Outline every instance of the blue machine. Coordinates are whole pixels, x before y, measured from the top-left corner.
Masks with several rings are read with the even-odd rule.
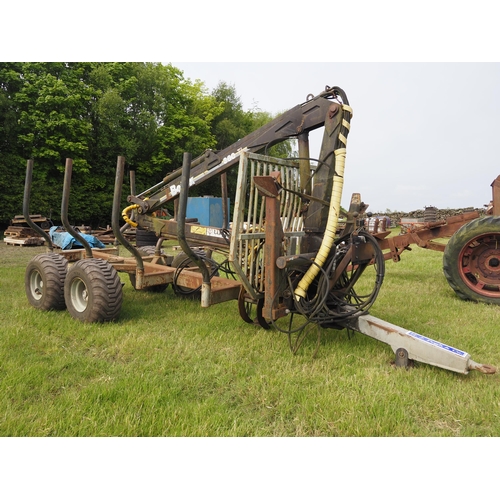
[[[201,225],[223,228],[223,213],[222,206],[223,200],[221,198],[212,197],[208,196],[202,197],[189,197],[187,203],[186,214],[186,218],[196,218]],[[227,213],[230,214],[230,200],[228,199]]]

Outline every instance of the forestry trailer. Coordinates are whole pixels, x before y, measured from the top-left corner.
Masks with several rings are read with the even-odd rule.
[[[31,305],[41,310],[67,309],[73,318],[86,322],[114,321],[119,318],[123,291],[119,273],[127,273],[135,290],[163,291],[170,283],[177,295],[197,297],[203,307],[236,299],[241,318],[247,322],[287,333],[293,352],[298,348],[309,328],[349,329],[368,335],[390,345],[396,355],[396,366],[406,366],[415,360],[465,374],[474,369],[487,373],[495,373],[495,367],[477,363],[465,352],[382,320],[368,314],[382,286],[387,258],[399,260],[400,252],[414,243],[425,246],[434,238],[454,234],[459,227],[452,250],[445,259],[445,275],[461,297],[500,303],[500,239],[499,218],[494,216],[452,221],[426,229],[427,233],[390,238],[383,234],[371,234],[360,225],[366,208],[359,194],[353,194],[348,212],[342,213],[341,206],[347,143],[352,113],[346,94],[340,87],[327,87],[319,94],[308,99],[219,153],[209,150],[194,160],[185,152],[182,167],[166,176],[160,183],[139,194],[135,194],[135,177],[131,174],[131,193],[128,197],[129,206],[121,208],[125,158],[118,156],[112,214],[112,226],[117,246],[95,249],[68,221],[68,208],[73,160],[66,161],[61,211],[63,227],[81,245],[80,249],[56,251],[48,235],[42,231],[49,252],[35,256],[28,264],[25,275],[26,294]],[[220,177],[224,220],[221,227],[210,227],[185,219],[189,187]],[[139,248],[124,237],[124,228],[132,226],[153,233],[159,239],[155,246]],[[286,160],[267,156],[270,147],[289,138],[297,138],[298,157]],[[238,175],[232,218],[227,211],[227,171],[238,168]],[[324,126],[324,133],[319,158],[312,162],[309,151],[309,132]],[[33,161],[28,160],[23,213],[28,221]],[[177,241],[183,251],[175,256],[165,254],[161,244],[168,239]],[[165,204],[175,200],[174,218],[162,217]]]

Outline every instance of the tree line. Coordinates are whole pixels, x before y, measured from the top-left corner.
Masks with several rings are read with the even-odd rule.
[[[68,220],[73,224],[88,224],[95,228],[110,224],[117,156],[125,156],[128,168],[136,171],[136,189],[139,193],[161,181],[167,173],[181,167],[183,152],[190,152],[194,158],[208,149],[220,150],[230,145],[273,118],[272,114],[256,109],[245,111],[233,85],[221,82],[210,93],[202,81],[186,79],[181,71],[170,64],[150,63],[74,62],[10,62],[0,64],[0,210],[0,224],[5,227],[15,215],[22,214],[26,161],[32,157],[34,165],[30,210],[59,221],[65,159],[73,158],[73,170]],[[207,194],[218,195],[219,184],[213,181],[193,189],[192,197]],[[291,147],[286,143],[273,153],[280,156],[290,155]],[[229,178],[230,194],[235,182],[234,175]]]

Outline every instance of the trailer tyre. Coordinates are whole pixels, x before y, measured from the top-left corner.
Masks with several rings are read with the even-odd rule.
[[[71,316],[75,319],[89,323],[111,321],[115,320],[119,315],[123,298],[122,285],[117,272],[106,260],[90,258],[77,261],[68,271],[65,282],[64,293],[66,305]]]
[[[155,245],[149,246],[150,245],[146,246],[143,246],[139,248],[138,247],[138,252],[143,256],[154,256],[156,252],[156,247]],[[161,255],[165,255],[164,251],[162,250],[160,251]]]
[[[500,217],[488,216],[471,221],[460,228],[450,239],[445,249],[443,257],[443,272],[450,286],[461,299],[500,305]]]
[[[155,246],[159,238],[154,232],[139,228],[136,228],[136,247]]]
[[[174,258],[172,262],[172,267],[176,268],[182,265],[182,267],[192,267],[197,265],[190,259],[186,253],[181,251]],[[206,252],[203,250],[193,249],[193,252],[202,259],[206,259]]]
[[[55,253],[49,253],[45,254],[40,254],[32,258],[27,267],[25,273],[25,289],[28,300],[31,305],[37,309],[42,310],[61,310],[65,309],[64,291],[64,284],[67,271],[67,260],[59,254]]]

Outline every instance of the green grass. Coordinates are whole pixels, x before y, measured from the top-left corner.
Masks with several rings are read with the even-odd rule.
[[[394,356],[389,346],[357,333],[350,339],[346,331],[323,330],[318,355],[313,359],[317,337],[313,331],[295,356],[290,352],[286,335],[272,330],[264,331],[241,321],[234,301],[202,309],[198,303],[176,297],[170,287],[162,294],[135,291],[124,274],[124,302],[119,320],[109,324],[84,324],[74,321],[67,312],[41,312],[29,307],[24,290],[24,269],[32,256],[46,249],[13,247],[0,242],[0,360],[0,436],[500,436],[500,396],[499,375],[485,375],[474,371],[465,376],[420,363],[410,370],[393,368]],[[403,254],[401,263],[387,262],[386,280],[371,314],[468,352],[476,362],[500,366],[500,307],[464,302],[456,297],[442,274],[440,253],[417,248]]]

